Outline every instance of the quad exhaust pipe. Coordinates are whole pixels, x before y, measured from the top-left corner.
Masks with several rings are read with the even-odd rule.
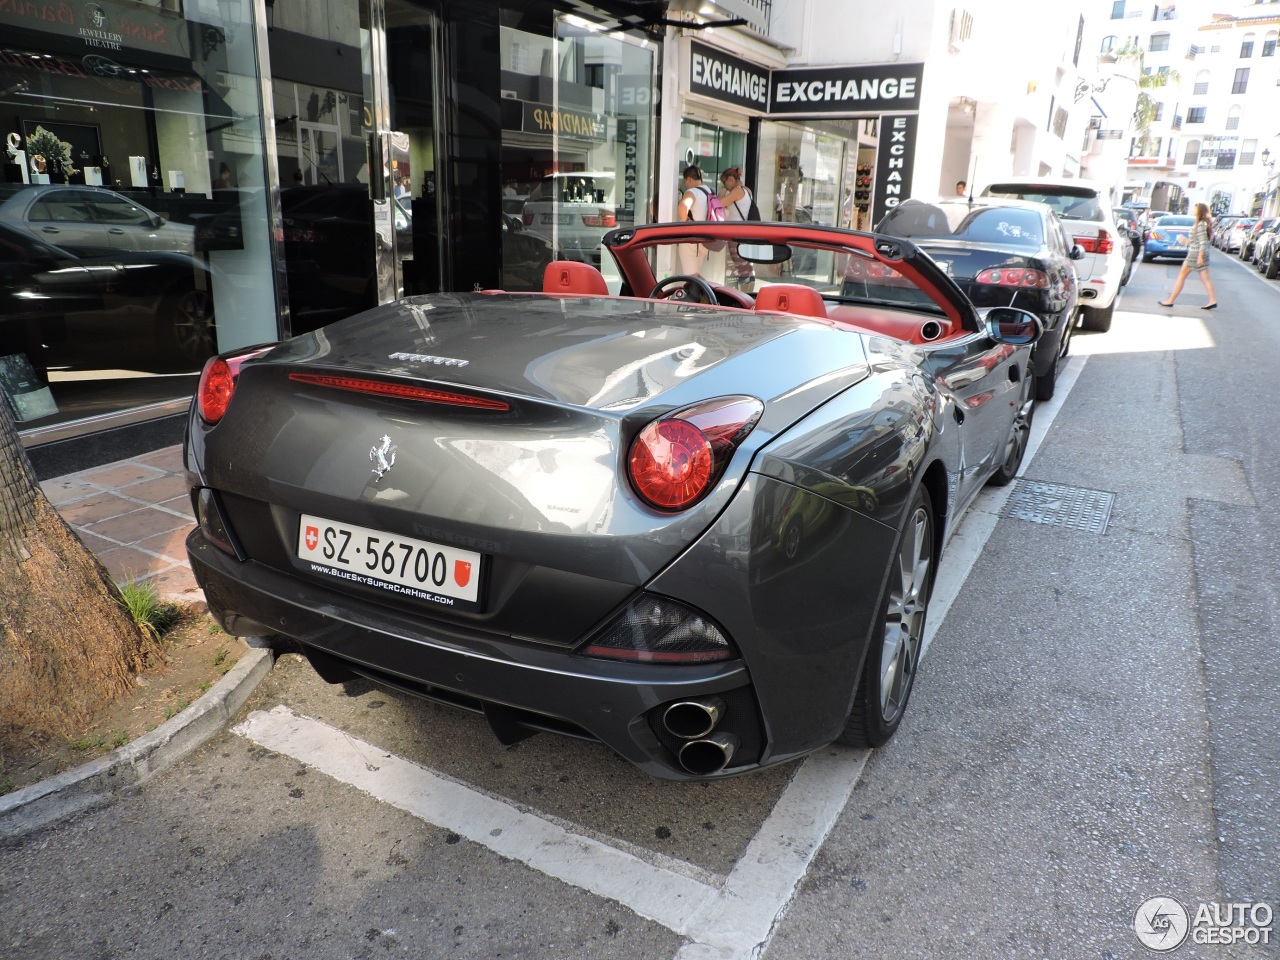
[[[711,733],[724,715],[725,703],[716,696],[674,702],[663,713],[663,723],[668,732],[677,737],[687,740],[695,740],[705,737]]]
[[[729,764],[739,746],[739,738],[733,733],[714,731],[727,710],[723,701],[717,697],[704,697],[674,702],[663,712],[663,725],[669,733],[687,742],[680,746],[677,755],[680,765],[691,774],[705,776],[720,772]]]
[[[678,755],[679,762],[686,771],[694,775],[705,776],[721,772],[730,762],[739,745],[739,738],[732,733],[718,732],[703,738],[689,741],[680,748]]]

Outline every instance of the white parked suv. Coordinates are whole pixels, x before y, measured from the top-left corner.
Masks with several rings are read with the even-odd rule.
[[[1125,277],[1127,267],[1126,242],[1115,220],[1109,188],[1103,183],[1078,179],[1033,177],[1006,177],[988,185],[983,192],[984,196],[1010,197],[1046,204],[1054,210],[1069,235],[1085,252],[1084,258],[1075,262],[1079,283],[1083,329],[1104,332],[1110,329],[1116,299]]]

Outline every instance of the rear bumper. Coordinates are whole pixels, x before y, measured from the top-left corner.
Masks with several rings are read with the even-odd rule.
[[[486,713],[496,730],[500,723],[598,740],[652,775],[673,780],[698,780],[680,768],[668,736],[656,728],[655,710],[673,701],[716,694],[756,714],[749,719],[759,729],[759,715],[743,661],[685,666],[638,664],[589,658],[491,635],[463,634],[446,625],[354,599],[284,575],[251,561],[241,562],[212,546],[197,528],[186,540],[191,566],[215,616],[231,634],[280,634],[347,663],[354,671],[424,697]],[[757,762],[731,764],[720,777],[759,768]]]

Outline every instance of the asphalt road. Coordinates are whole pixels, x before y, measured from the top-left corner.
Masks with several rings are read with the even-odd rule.
[[[502,749],[481,720],[359,683],[329,688],[295,657],[284,656],[228,732],[112,805],[0,846],[0,958],[250,958],[457,957],[824,960],[828,958],[1119,958],[1155,956],[1134,934],[1135,916],[1151,897],[1176,898],[1194,917],[1200,904],[1280,906],[1280,581],[1275,560],[1280,449],[1274,428],[1280,343],[1280,287],[1217,255],[1214,270],[1220,308],[1210,314],[1194,278],[1172,312],[1155,304],[1171,288],[1176,265],[1138,265],[1108,334],[1078,334],[1057,397],[1037,414],[1040,443],[1012,492],[984,494],[944,559],[930,647],[904,725],[890,745],[869,754],[835,748],[753,777],[710,785],[673,785],[643,776],[599,747],[545,735]],[[1196,944],[1196,930],[1169,956],[1259,959],[1280,956],[1278,943]],[[1236,936],[1264,935],[1260,925],[1235,924]],[[1063,504],[1080,506],[1079,521],[1064,522]]]

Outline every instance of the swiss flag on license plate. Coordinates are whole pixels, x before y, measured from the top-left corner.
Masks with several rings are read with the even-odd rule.
[[[470,580],[472,568],[472,564],[468,561],[456,560],[454,567],[454,579],[456,584],[460,587],[466,587]]]

